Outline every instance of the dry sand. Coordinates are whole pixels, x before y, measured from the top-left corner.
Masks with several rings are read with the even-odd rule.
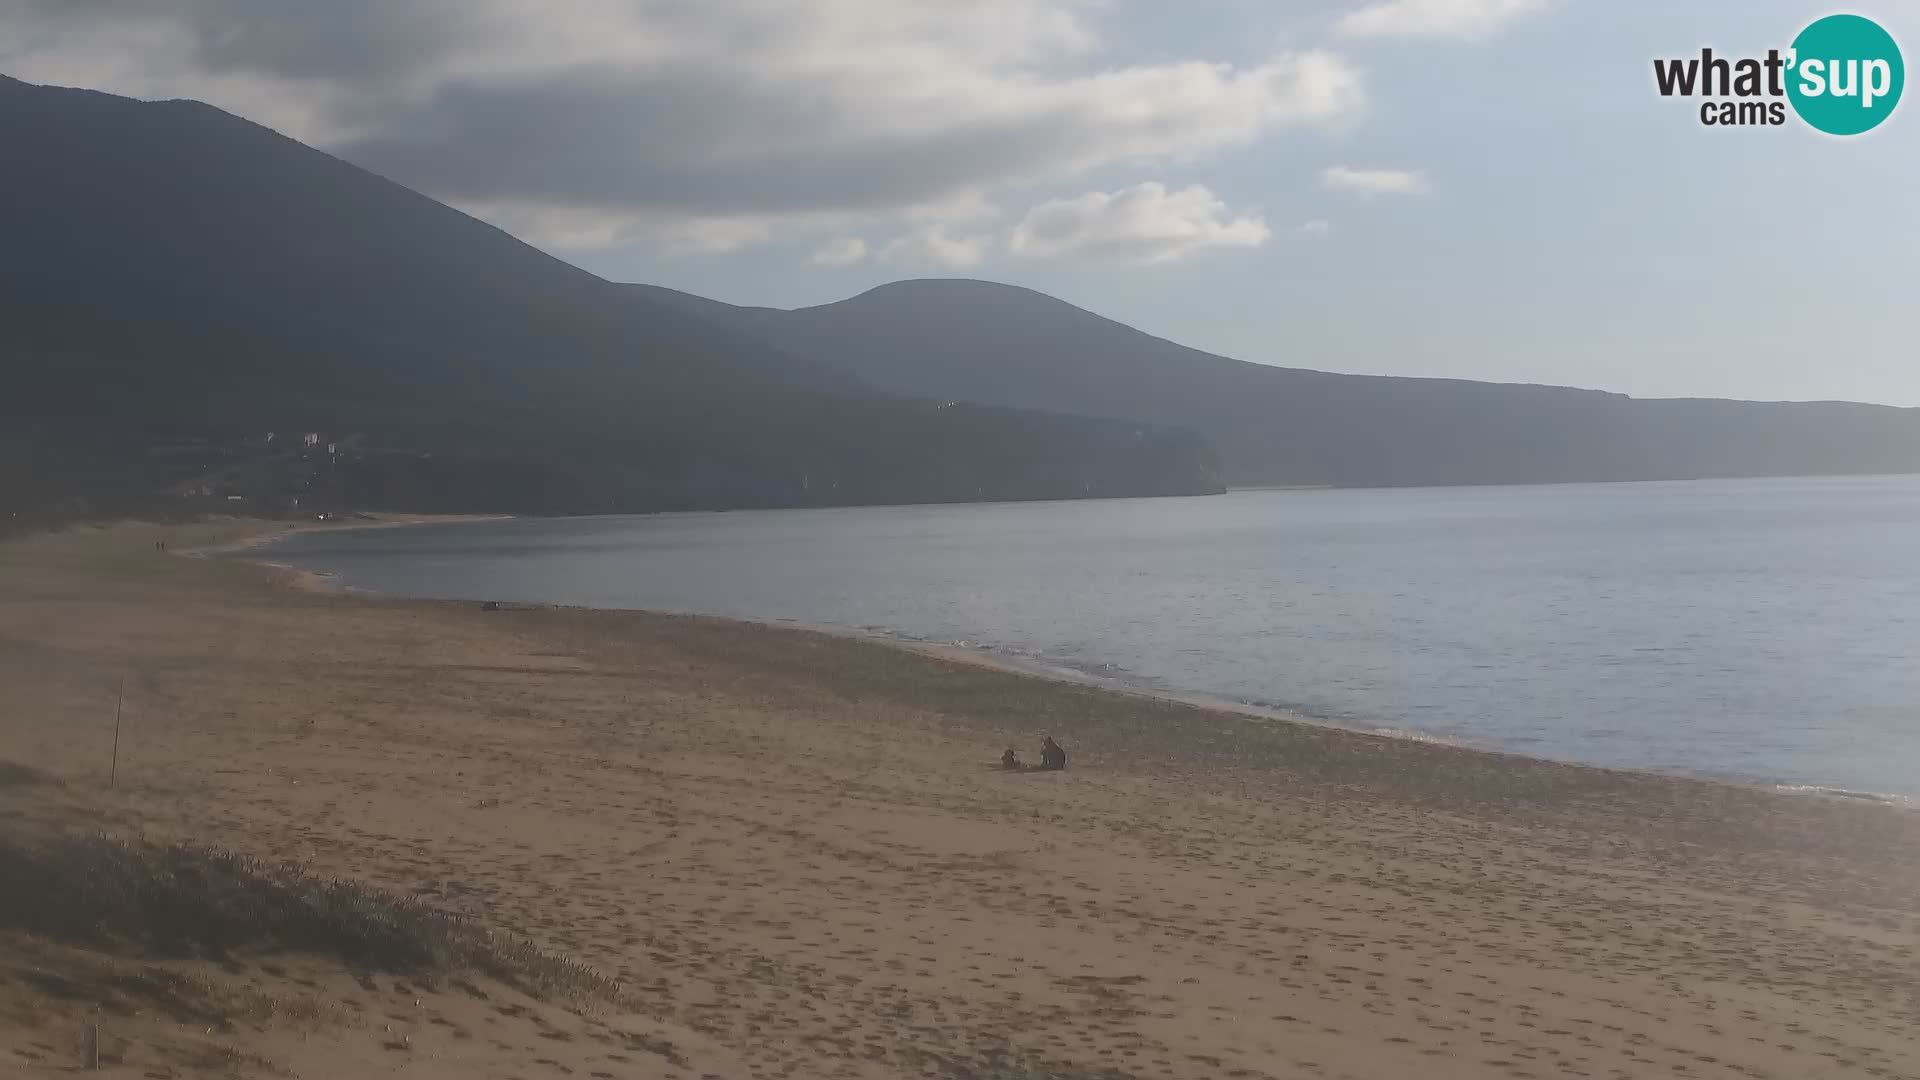
[[[296,588],[284,570],[155,552],[235,542],[262,525],[86,529],[0,545],[0,757],[58,780],[0,783],[7,828],[94,826],[301,860],[514,930],[623,981],[625,1003],[577,1010],[482,987],[431,989],[299,954],[149,965],[220,984],[231,1014],[209,1019],[97,1005],[81,966],[102,961],[0,927],[0,1075],[69,1067],[78,1023],[103,1015],[112,1076],[244,1073],[456,1075],[1769,1076],[1920,1076],[1920,815],[1893,807],[1518,758],[1245,717],[953,662],[871,642],[708,619],[374,599]],[[1046,731],[1073,753],[1068,773],[1002,773],[992,765],[1009,744],[1032,760]],[[105,788],[117,678],[128,690],[117,788]]]

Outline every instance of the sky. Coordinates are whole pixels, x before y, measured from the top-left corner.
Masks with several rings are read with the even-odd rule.
[[[1859,400],[1920,407],[1920,274],[1920,102],[1903,104],[1871,134],[1835,139],[1804,126],[1704,128],[1695,103],[1658,97],[1651,72],[1655,57],[1764,54],[1834,7],[1767,0],[1688,3],[1618,0],[329,0],[13,0],[0,7],[0,72],[26,81],[211,102],[448,202],[607,278],[665,285],[736,303],[791,307],[830,302],[903,277],[975,277],[1027,286],[1184,344],[1252,361],[1336,371],[1564,384],[1646,395]],[[1920,2],[1877,0],[1845,10],[1875,18],[1912,52],[1920,41]]]

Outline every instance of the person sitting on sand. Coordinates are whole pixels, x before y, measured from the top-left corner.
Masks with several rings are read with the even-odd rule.
[[[1022,768],[1022,764],[1017,754],[1012,748],[1007,748],[1004,754],[1001,762],[1003,769],[1012,770],[1017,770]]]
[[[1045,770],[1064,770],[1066,766],[1066,751],[1049,735],[1043,738],[1040,769]]]

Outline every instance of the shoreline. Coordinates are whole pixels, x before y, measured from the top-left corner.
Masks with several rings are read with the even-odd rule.
[[[203,1073],[240,1061],[249,1075],[932,1075],[1175,1080],[1198,1075],[1309,1077],[1920,1075],[1920,820],[1877,805],[1474,750],[1242,714],[1005,669],[973,653],[711,617],[317,593],[253,559],[166,558],[155,544],[247,540],[258,525],[116,526],[0,544],[0,810],[13,836],[141,838],[287,862],[507,934],[618,983],[618,1002],[583,1011],[513,996],[456,968],[438,979],[303,952],[299,940],[255,940],[219,959],[0,928],[0,1061],[0,1076],[47,1074],[80,1025],[98,1023],[119,1075]],[[1001,770],[1001,747],[1032,748],[1046,732],[1070,752],[1065,772]],[[128,971],[145,987],[202,988],[193,1013],[147,997],[125,1009]]]
[[[1867,802],[1905,811],[1920,811],[1920,796],[1855,790],[1835,786],[1671,768],[1620,766],[1516,751],[1480,741],[1361,721],[1345,721],[1292,709],[1236,700],[1204,692],[1134,686],[1117,677],[1105,677],[1040,663],[1024,663],[989,646],[971,646],[942,643],[850,627],[796,621],[658,611],[653,609],[577,606],[584,610],[694,616],[774,629],[797,629],[876,644],[954,662],[975,664],[1011,674],[1243,717],[1247,719],[1320,728],[1348,734],[1413,743],[1534,763],[1754,789],[1806,796]],[[376,591],[335,584],[340,591],[380,597]],[[515,604],[516,607],[564,609],[575,605]]]
[[[190,558],[229,555],[268,546],[286,537],[302,533],[365,531],[425,525],[514,520],[514,515],[432,515],[379,513],[357,515],[345,518],[331,518],[325,521],[291,521],[275,519],[235,517],[209,520],[216,524],[252,523],[259,526],[258,532],[232,540],[176,550],[168,549],[168,553]]]
[[[1613,765],[1510,750],[1491,743],[1370,721],[1326,717],[1293,709],[1237,700],[1203,691],[1141,687],[1117,677],[1105,677],[1037,660],[1028,662],[987,645],[974,646],[941,642],[855,627],[788,619],[716,615],[655,609],[530,602],[503,602],[502,609],[569,611],[574,610],[708,619],[776,630],[797,630],[870,643],[951,662],[973,664],[1009,674],[1234,715],[1242,718],[1326,729],[1354,735],[1408,742],[1534,763],[1761,790],[1801,797],[1878,805],[1905,812],[1920,812],[1920,795],[1869,791],[1803,781],[1673,768]],[[183,556],[238,555],[268,548],[285,537],[304,532],[339,532],[514,519],[509,515],[418,515],[331,527],[326,523],[290,523],[284,531],[267,533],[218,548],[180,552]],[[296,587],[342,595],[467,606],[484,602],[478,599],[449,599],[392,595],[343,583],[329,574],[259,558],[241,560],[289,574]]]

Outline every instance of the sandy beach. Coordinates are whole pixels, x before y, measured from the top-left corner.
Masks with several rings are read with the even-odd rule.
[[[1896,806],[1548,762],[1267,719],[1045,679],[871,641],[705,618],[383,599],[330,592],[282,568],[177,555],[280,533],[278,523],[91,527],[0,544],[0,810],[12,835],[56,836],[96,830],[295,862],[509,932],[618,981],[619,992],[595,1001],[543,998],[476,976],[437,982],[359,967],[294,947],[235,950],[222,957],[157,956],[0,925],[0,1076],[73,1069],[75,1032],[99,1024],[104,1075],[901,1076],[1920,1076],[1920,814]],[[994,766],[1008,745],[1032,761],[1048,732],[1073,755],[1066,773],[1003,772]],[[147,988],[170,979],[227,1008],[184,1010]],[[126,689],[117,766],[111,765],[116,697]]]

